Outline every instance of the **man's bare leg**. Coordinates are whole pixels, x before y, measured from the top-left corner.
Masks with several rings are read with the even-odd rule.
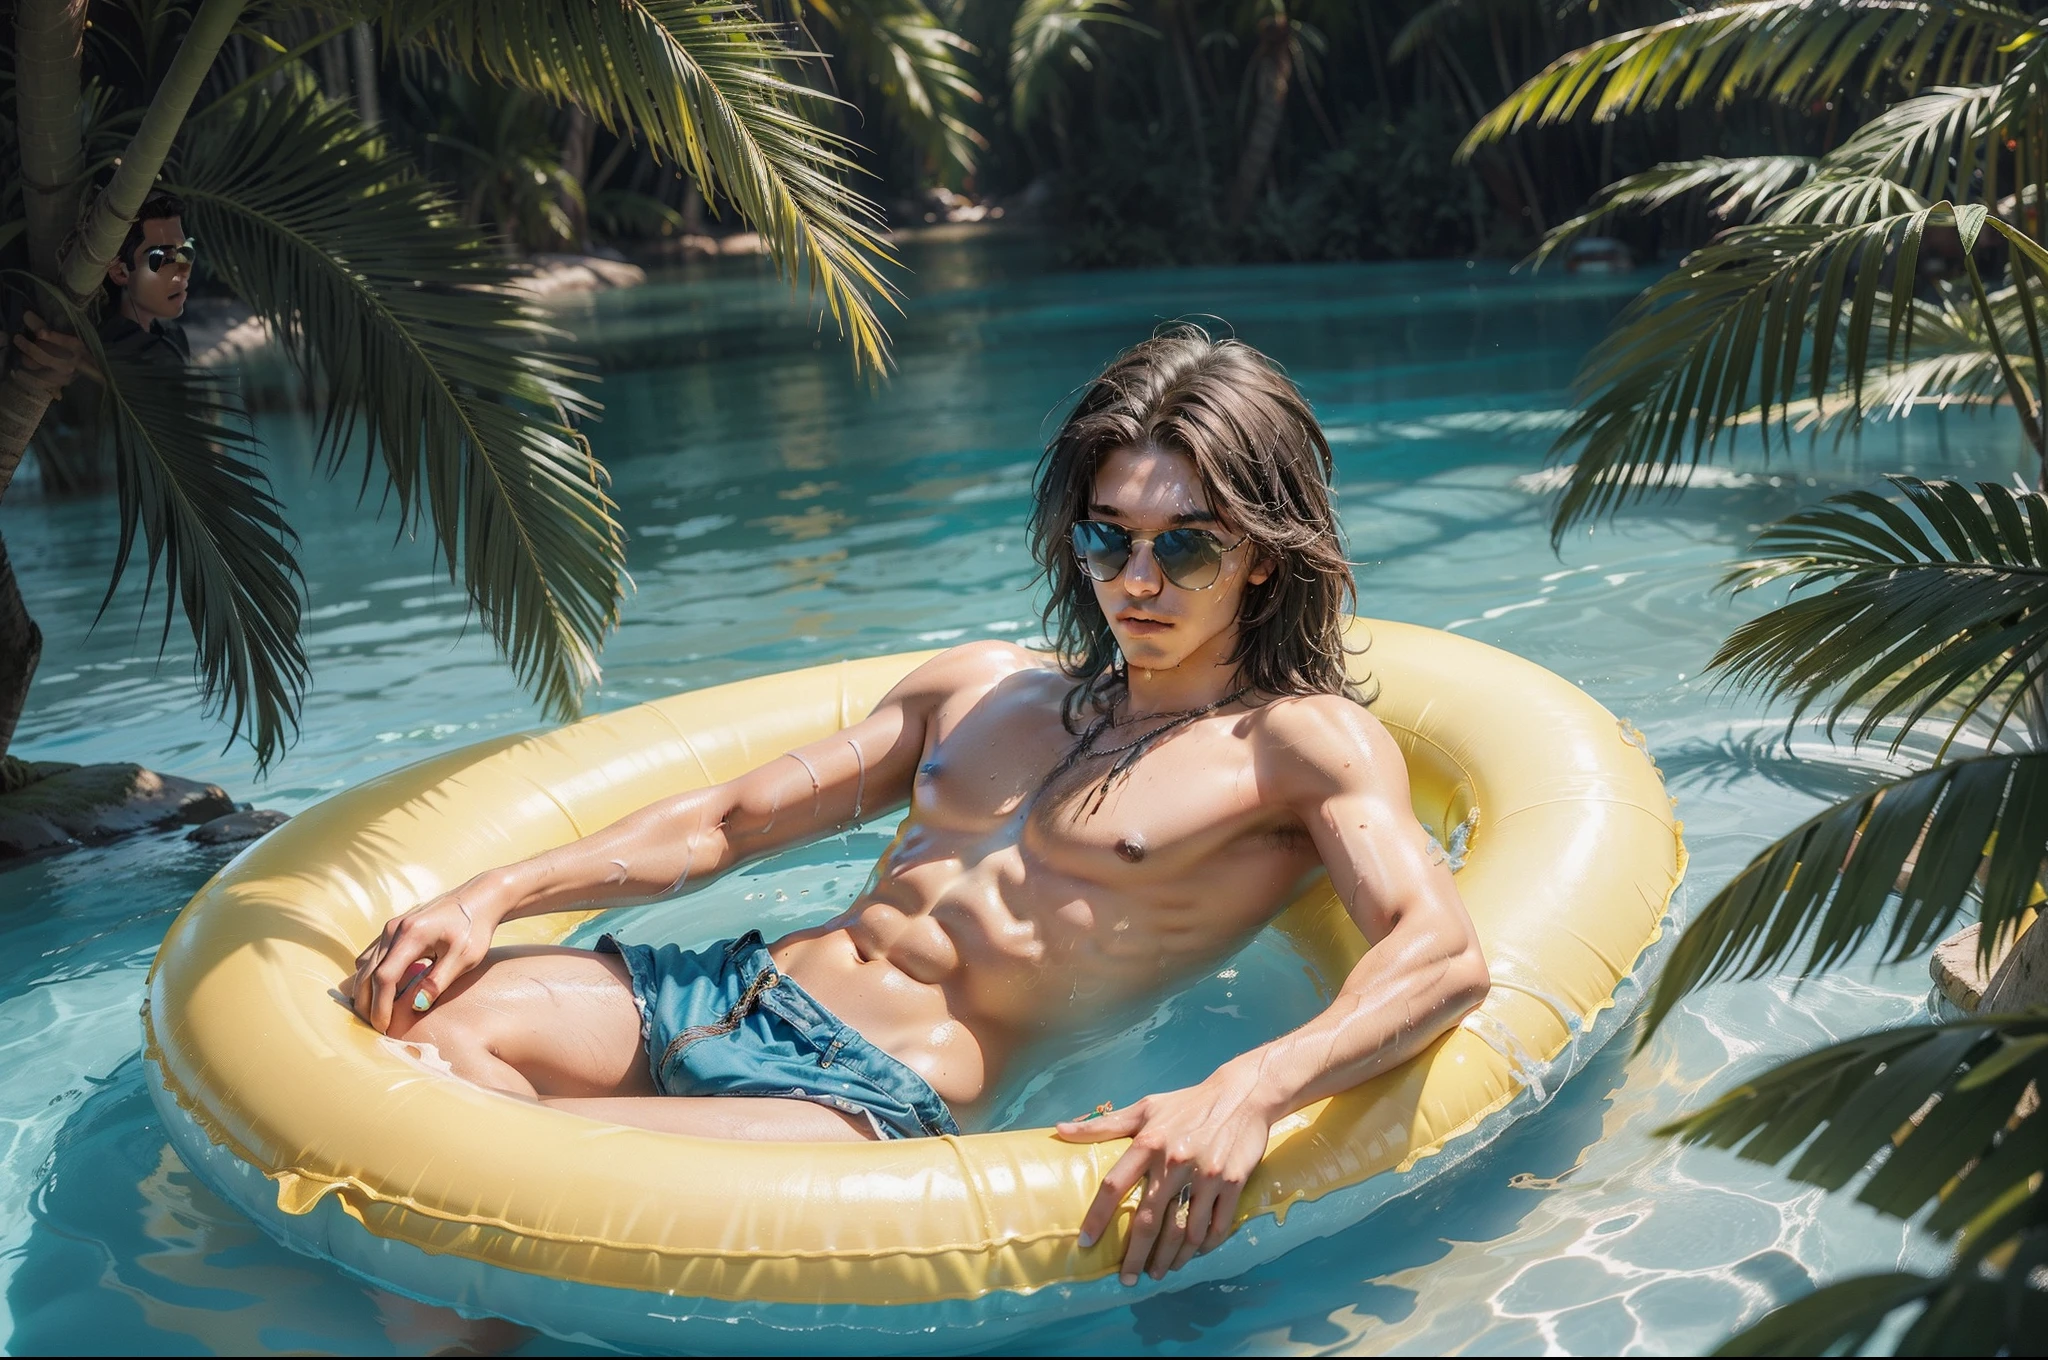
[[[628,970],[618,955],[558,947],[514,947],[492,950],[484,964],[463,975],[426,1015],[414,1015],[404,995],[395,1011],[390,1036],[410,1044],[431,1045],[456,1075],[477,1084],[603,1121],[700,1136],[755,1140],[848,1141],[874,1137],[867,1122],[807,1100],[763,1097],[663,1097],[656,1093],[648,1067]]]

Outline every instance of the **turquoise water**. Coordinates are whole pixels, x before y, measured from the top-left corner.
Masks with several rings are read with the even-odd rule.
[[[1899,466],[2006,476],[2004,426],[1930,423],[1715,484],[1550,551],[1543,496],[1525,485],[1576,362],[1632,287],[1453,264],[1065,275],[1044,271],[1027,243],[915,246],[895,378],[871,392],[775,283],[746,268],[682,277],[564,307],[560,320],[601,363],[606,417],[592,432],[629,526],[634,587],[594,708],[824,660],[1037,630],[1021,523],[1035,451],[1064,395],[1161,319],[1207,313],[1288,364],[1330,429],[1364,612],[1458,630],[1555,668],[1643,729],[1678,798],[1694,860],[1685,902],[1701,902],[1773,835],[1887,767],[1805,737],[1786,751],[1780,722],[1751,702],[1714,696],[1697,675],[1721,634],[1760,605],[1710,594],[1716,570],[1764,519]],[[1848,1271],[1935,1264],[1940,1249],[1908,1229],[1719,1152],[1676,1149],[1649,1130],[1773,1059],[1921,1012],[1927,981],[1918,964],[1710,988],[1691,999],[1641,1054],[1628,1030],[1552,1101],[1464,1167],[1362,1223],[1242,1276],[1030,1334],[1012,1346],[1033,1352],[1696,1352],[1762,1310]],[[381,1294],[273,1244],[178,1165],[143,1088],[137,1015],[147,964],[172,915],[227,856],[165,833],[0,871],[0,1343],[10,1353],[316,1351],[381,1353],[555,1345]],[[290,416],[261,419],[304,550],[315,678],[302,741],[266,782],[201,718],[177,647],[161,659],[132,592],[91,629],[111,550],[112,508],[15,498],[0,521],[49,641],[16,749],[41,759],[128,760],[222,782],[240,797],[292,812],[381,771],[538,720],[426,556],[304,466],[310,429]],[[1315,999],[1284,951],[1263,941],[1188,993],[1047,1061],[1011,1086],[994,1117],[1030,1123],[1198,1078],[1214,1059],[1298,1021]],[[877,826],[612,925],[630,935],[702,938],[815,918],[856,891],[889,828]]]

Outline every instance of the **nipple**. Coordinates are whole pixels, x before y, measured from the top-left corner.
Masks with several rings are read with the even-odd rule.
[[[1141,862],[1146,857],[1147,849],[1142,836],[1132,833],[1120,838],[1116,846],[1116,853],[1127,862],[1135,864]]]

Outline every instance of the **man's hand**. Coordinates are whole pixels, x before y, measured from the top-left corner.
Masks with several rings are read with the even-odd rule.
[[[357,1014],[381,1033],[390,1030],[395,1005],[407,1004],[415,1011],[427,1010],[456,979],[482,961],[510,903],[482,876],[389,920],[377,939],[357,957],[356,970],[346,986]],[[431,961],[431,969],[409,986],[408,971],[421,960]]]
[[[99,375],[87,359],[84,343],[79,337],[51,329],[36,313],[28,312],[23,315],[24,331],[13,336],[13,345],[23,358],[19,371],[24,379],[54,395],[59,392],[82,371],[97,380]]]
[[[1135,1285],[1141,1272],[1158,1279],[1222,1243],[1231,1231],[1242,1189],[1265,1152],[1275,1114],[1253,1097],[1254,1079],[1250,1073],[1228,1066],[1197,1086],[1148,1096],[1127,1109],[1057,1125],[1056,1135],[1069,1142],[1091,1143],[1129,1137],[1132,1144],[1106,1176],[1080,1227],[1084,1248],[1104,1236],[1131,1190],[1144,1186],[1131,1222],[1129,1245],[1119,1273],[1123,1285]]]

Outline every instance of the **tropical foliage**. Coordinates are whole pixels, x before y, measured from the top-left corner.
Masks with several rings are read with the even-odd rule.
[[[142,570],[162,582],[194,633],[198,682],[208,699],[266,764],[289,742],[306,678],[294,546],[231,391],[203,373],[144,367],[103,349],[94,330],[103,273],[145,196],[161,187],[178,193],[223,282],[270,326],[318,399],[322,456],[335,471],[353,463],[407,527],[425,530],[512,667],[552,714],[571,713],[597,674],[597,654],[621,601],[623,544],[602,474],[574,425],[588,405],[552,332],[510,286],[512,265],[486,228],[515,231],[583,197],[573,177],[548,174],[549,108],[642,147],[732,208],[837,321],[860,365],[884,363],[886,338],[876,307],[889,297],[878,212],[851,186],[852,144],[819,123],[806,52],[750,9],[720,0],[512,0],[250,6],[242,0],[131,0],[88,7],[63,0],[16,0],[14,73],[0,126],[0,273],[14,318],[35,309],[86,341],[100,421],[110,437],[120,536],[116,581],[142,542]],[[381,67],[371,60],[344,101],[323,90],[312,58],[341,38],[413,76],[433,69],[474,93],[463,116],[492,135],[436,142],[477,163],[462,197],[427,176],[403,139],[372,126]],[[0,548],[0,755],[6,752],[41,642]],[[50,400],[17,366],[0,383],[0,497],[4,495]]]
[[[1846,112],[1839,140],[1812,155],[1687,156],[1614,181],[1546,237],[1537,262],[1589,227],[1689,200],[1728,225],[1633,302],[1578,375],[1578,413],[1555,450],[1572,465],[1553,520],[1557,533],[1654,492],[1681,488],[1696,465],[1731,455],[1740,432],[1760,428],[1764,447],[1952,401],[2011,409],[2032,456],[2023,487],[1893,478],[1886,492],[1839,496],[1768,527],[1726,581],[1736,591],[1789,584],[1789,599],[1732,633],[1712,662],[1725,682],[1791,701],[1794,723],[1812,715],[1856,741],[1939,738],[1927,767],[1823,811],[1763,851],[1690,922],[1650,1002],[1651,1029],[1695,986],[1796,963],[1806,973],[1837,965],[1860,947],[1905,960],[1975,916],[1983,961],[2027,926],[2041,897],[2048,830],[2048,435],[2042,405],[2048,258],[2039,206],[2048,170],[2048,26],[2003,0],[1733,0],[1593,40],[1551,63],[1478,122],[1462,149],[1473,157],[1529,129],[1576,120],[1629,121],[1702,105],[1777,104]],[[1757,1076],[1672,1127],[1679,1136],[1771,1163],[1954,1242],[1949,1270],[1932,1278],[1904,1272],[1845,1279],[1778,1309],[1725,1343],[1724,1354],[1854,1353],[1880,1338],[1909,1354],[2031,1353],[2048,1323],[2048,1122],[2038,1099],[2048,1080],[2048,1006],[1901,1028],[1835,1045]],[[2031,930],[2018,948],[2037,952],[2048,930]]]

